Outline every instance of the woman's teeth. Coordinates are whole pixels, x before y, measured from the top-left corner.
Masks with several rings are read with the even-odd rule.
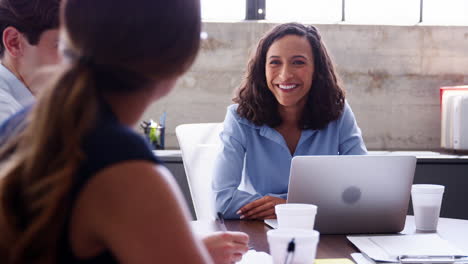
[[[292,89],[297,87],[298,86],[294,84],[292,85],[283,85],[279,84],[279,86],[278,84],[279,88],[287,90]]]

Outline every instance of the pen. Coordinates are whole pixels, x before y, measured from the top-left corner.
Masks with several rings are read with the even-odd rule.
[[[288,244],[286,256],[284,262],[284,264],[288,264],[293,263],[294,256],[295,250],[295,238],[292,238],[292,239]]]
[[[224,217],[222,213],[221,212],[217,212],[217,214],[218,218],[221,231],[225,231],[224,232],[228,231],[225,225],[224,221]]]
[[[401,264],[402,263],[453,263],[457,262],[462,261],[465,263],[465,260],[468,261],[468,256],[462,255],[402,255],[397,257]]]
[[[159,124],[163,127],[165,127],[166,117],[166,111],[164,111],[160,118],[160,122]]]

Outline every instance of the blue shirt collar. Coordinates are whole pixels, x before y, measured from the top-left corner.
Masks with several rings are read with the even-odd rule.
[[[34,101],[34,97],[30,91],[10,70],[0,63],[0,78],[5,82],[6,86],[0,85],[0,89],[7,90],[7,92],[13,96],[17,101],[19,103],[24,107],[30,105]]]
[[[255,129],[258,129],[260,133],[259,134],[264,137],[267,138],[272,141],[285,147],[288,151],[289,153],[289,149],[284,139],[280,133],[276,130],[266,125],[258,126],[249,121],[244,118],[240,117],[238,117],[238,121],[241,123],[251,127]],[[296,148],[296,152],[297,151],[303,142],[304,142],[318,131],[318,130],[307,129],[307,130],[302,130],[300,139]]]

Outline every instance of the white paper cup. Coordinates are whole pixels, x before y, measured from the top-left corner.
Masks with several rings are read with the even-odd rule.
[[[413,208],[415,219],[415,225],[417,230],[428,231],[433,231],[437,230],[438,221],[441,207],[444,190],[444,186],[440,185],[424,184],[417,184],[412,186],[411,194],[412,198]]]
[[[310,204],[303,204],[287,203],[285,204],[279,204],[275,206],[275,211],[278,221],[278,228],[291,228],[306,229],[313,230],[314,228],[315,217],[317,212],[317,206]]]
[[[282,229],[278,229],[267,231],[267,238],[271,255],[273,259],[273,264],[284,264],[287,256],[288,245],[294,237],[295,248],[294,253],[290,254],[289,258],[293,257],[293,261],[287,263],[302,264],[313,264],[315,260],[317,246],[319,239],[319,232],[314,230],[298,229],[289,229],[286,228]]]

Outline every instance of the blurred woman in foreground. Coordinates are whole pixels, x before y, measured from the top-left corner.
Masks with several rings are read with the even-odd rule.
[[[188,224],[188,212],[182,201],[182,196],[170,174],[153,154],[144,139],[132,131],[131,127],[135,125],[147,107],[170,91],[179,77],[190,67],[198,51],[201,27],[199,2],[195,0],[152,1],[140,0],[64,0],[61,9],[61,33],[64,57],[67,63],[58,75],[56,82],[43,92],[35,105],[17,114],[1,127],[0,172],[0,262],[5,264],[40,263],[209,263],[213,260],[218,263],[231,263],[240,259],[247,250],[248,236],[242,233],[226,233],[211,235],[204,240],[206,247],[194,237]]]

